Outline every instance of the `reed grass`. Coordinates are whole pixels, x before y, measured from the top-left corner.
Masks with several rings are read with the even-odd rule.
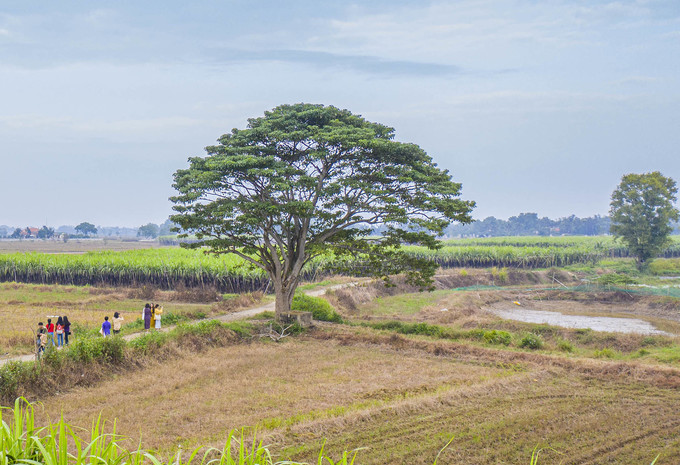
[[[127,438],[116,434],[115,422],[111,431],[106,433],[106,422],[99,417],[93,422],[89,432],[72,426],[61,418],[56,422],[38,428],[35,423],[34,406],[23,398],[17,398],[13,408],[0,408],[0,464],[5,465],[17,464],[36,465],[139,465],[147,464],[160,465],[280,465],[298,463],[289,461],[275,461],[267,447],[253,435],[250,440],[243,429],[239,434],[231,430],[223,449],[201,446],[189,451],[184,451],[180,448],[169,457],[163,457],[153,451],[144,450],[140,444],[137,448],[127,449],[123,444]],[[325,455],[322,447],[318,460],[318,464],[327,463],[334,465],[349,465],[353,463],[357,453],[344,453],[338,461],[334,461]],[[8,413],[8,422],[3,417],[3,410]]]

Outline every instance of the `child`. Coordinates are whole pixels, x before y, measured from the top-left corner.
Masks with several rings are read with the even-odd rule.
[[[100,332],[104,337],[106,337],[110,336],[111,332],[111,323],[107,320],[109,320],[109,316],[105,316],[104,320],[105,320],[102,325]]]

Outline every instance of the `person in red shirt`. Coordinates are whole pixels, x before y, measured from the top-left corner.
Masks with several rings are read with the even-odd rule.
[[[48,342],[53,346],[55,346],[54,335],[55,326],[52,323],[50,318],[48,318],[46,327],[47,329]]]

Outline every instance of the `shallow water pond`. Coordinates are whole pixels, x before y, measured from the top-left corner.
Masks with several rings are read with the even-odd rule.
[[[599,317],[572,315],[566,315],[558,312],[550,311],[531,310],[520,308],[512,309],[490,309],[491,312],[503,318],[532,323],[545,324],[569,328],[584,329],[589,328],[596,331],[663,335],[671,335],[671,334],[657,329],[650,323],[639,319],[610,317]]]

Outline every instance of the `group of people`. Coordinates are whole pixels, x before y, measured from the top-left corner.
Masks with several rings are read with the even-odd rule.
[[[144,329],[149,330],[151,326],[151,322],[154,321],[154,326],[156,330],[161,330],[161,316],[163,312],[163,308],[158,304],[150,303],[152,304],[146,303],[142,313],[142,317],[144,321]]]
[[[52,323],[52,318],[47,318],[47,326],[39,321],[36,337],[36,345],[38,358],[45,351],[48,345],[61,348],[69,343],[69,335],[71,335],[71,324],[66,316],[58,316],[56,324]],[[160,304],[146,303],[142,315],[145,330],[149,330],[153,321],[154,329],[161,330],[161,316],[163,312],[163,308]],[[115,312],[112,321],[109,321],[109,317],[105,316],[99,332],[102,336],[106,337],[120,333],[124,319],[120,312]]]
[[[42,322],[38,322],[38,327],[36,335],[36,344],[38,355],[44,352],[48,344],[55,347],[60,348],[68,344],[71,333],[71,324],[67,316],[58,316],[56,323],[52,323],[52,318],[48,318],[46,327]],[[55,333],[56,335],[56,343],[55,340]]]

